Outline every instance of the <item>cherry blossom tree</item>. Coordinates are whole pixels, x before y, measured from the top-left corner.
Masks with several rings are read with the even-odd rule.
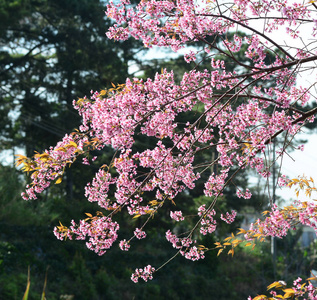
[[[281,159],[292,145],[292,140],[305,124],[312,122],[317,111],[316,100],[312,92],[315,84],[305,88],[298,83],[299,76],[305,71],[314,70],[317,57],[314,40],[317,34],[317,6],[314,1],[258,0],[238,0],[228,1],[206,0],[142,0],[137,4],[132,4],[129,0],[109,1],[106,14],[114,23],[107,33],[108,38],[121,41],[132,37],[142,41],[146,48],[164,47],[183,54],[186,62],[195,62],[195,68],[189,68],[180,82],[175,82],[173,72],[164,69],[152,79],[128,78],[125,83],[115,84],[109,89],[92,92],[90,97],[84,97],[72,103],[82,118],[82,125],[75,131],[66,135],[57,145],[41,153],[36,153],[32,159],[18,155],[17,164],[23,164],[24,171],[31,172],[32,182],[22,195],[25,200],[34,199],[54,182],[58,185],[62,180],[64,172],[76,159],[81,158],[86,165],[99,158],[91,156],[90,152],[110,146],[117,151],[112,160],[102,164],[92,180],[85,188],[85,196],[88,201],[97,203],[101,210],[94,215],[87,213],[86,219],[71,222],[69,228],[61,224],[53,230],[58,239],[86,240],[87,247],[102,256],[117,242],[122,251],[128,251],[134,239],[146,238],[148,228],[158,212],[165,209],[169,201],[175,204],[175,209],[168,212],[171,218],[170,229],[166,231],[166,238],[175,249],[175,253],[193,261],[203,259],[206,251],[211,250],[199,244],[199,236],[214,234],[218,226],[215,215],[219,215],[223,222],[231,223],[235,220],[236,210],[220,214],[216,209],[216,204],[225,189],[234,182],[235,176],[243,169],[253,169],[264,178],[270,178],[273,162],[269,158],[273,150],[272,144],[278,138],[285,141],[276,151],[276,160]],[[280,208],[271,201],[271,210],[266,212],[267,217],[251,225],[249,230],[239,232],[215,244],[218,254],[226,249],[230,255],[241,241],[236,235],[249,241],[250,246],[258,239],[264,239],[269,236],[282,237],[299,224],[305,224],[316,228],[316,207],[315,203],[300,202],[288,208]],[[213,200],[197,208],[196,216],[186,216],[177,206],[176,196],[193,188],[201,175],[216,165],[218,170],[211,173],[204,186],[204,195]],[[140,218],[142,225],[135,229],[130,239],[118,239],[120,227],[116,215],[125,211],[133,218]],[[135,271],[131,278],[135,283],[141,278],[147,281],[167,263],[163,261],[161,266],[148,265]],[[136,135],[155,138],[156,142],[146,151],[136,152],[134,145]],[[312,179],[299,178],[291,181],[281,174],[277,184],[282,186],[299,184],[314,189]],[[179,234],[172,228],[179,222],[186,222],[190,219],[195,225],[186,234]],[[215,159],[198,164],[196,158],[200,153],[216,151]],[[195,112],[195,121],[183,123],[178,120],[187,112]],[[252,198],[251,192],[236,186],[237,197]],[[317,299],[315,289],[310,286],[309,299]],[[237,70],[229,72],[228,61],[237,65]],[[243,63],[237,56],[245,48]],[[199,49],[191,46],[198,43],[204,47]],[[151,201],[146,200],[146,194],[152,195]],[[220,54],[227,59],[218,59]],[[207,63],[209,68],[200,68]]]

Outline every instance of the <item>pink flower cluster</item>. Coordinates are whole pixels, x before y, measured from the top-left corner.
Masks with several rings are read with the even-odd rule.
[[[170,217],[176,221],[179,222],[179,221],[183,221],[184,219],[183,214],[182,216],[182,211],[176,211],[172,212],[171,210],[170,215]]]
[[[214,217],[216,213],[214,209],[208,211],[205,207],[207,206],[204,204],[198,208],[198,216],[200,216],[202,218],[200,222],[200,233],[204,235],[205,235],[208,233],[213,233],[216,229],[216,220],[214,220]]]
[[[146,237],[146,232],[141,230],[142,229],[136,228],[134,232],[135,237],[138,239],[142,239]]]
[[[205,258],[204,257],[204,251],[197,248],[197,247],[193,245],[191,245],[196,243],[196,241],[193,241],[190,237],[180,238],[179,238],[169,230],[166,233],[166,239],[172,244],[174,248],[179,249],[179,253],[187,259],[194,261]]]
[[[123,240],[121,240],[119,244],[120,249],[123,251],[128,251],[130,247],[129,241],[128,243],[125,239]]]
[[[88,241],[86,243],[87,248],[93,251],[99,255],[103,255],[107,250],[111,248],[112,244],[116,241],[117,237],[117,232],[119,229],[119,225],[117,222],[113,222],[110,218],[106,217],[95,217],[89,220],[91,221],[81,220],[78,225],[73,221],[70,223],[72,224],[66,232],[62,232],[57,228],[53,229],[55,234],[58,239],[63,240],[66,236],[71,239],[75,236],[75,240],[86,240],[88,237]]]
[[[221,220],[225,221],[228,224],[230,224],[234,222],[236,215],[237,214],[235,210],[232,210],[230,215],[229,212],[226,212],[226,213],[225,217],[222,213],[221,216]]]
[[[51,182],[58,178],[63,176],[64,170],[67,165],[72,163],[78,154],[82,152],[84,141],[75,141],[76,136],[72,135],[65,135],[62,141],[58,142],[55,147],[50,147],[50,149],[41,154],[35,154],[34,159],[30,167],[34,171],[31,176],[32,184],[27,186],[26,191],[21,194],[22,198],[25,200],[37,199],[36,195],[41,193],[50,186]]]
[[[253,222],[250,226],[250,231],[252,231],[252,234],[262,234],[265,236],[273,236],[281,238],[287,235],[288,230],[292,227],[290,223],[284,217],[284,216],[279,210],[275,204],[273,208],[272,207],[272,212],[270,212],[270,216],[268,217],[263,221],[262,222],[259,218],[254,224]],[[249,239],[248,234],[244,237],[248,240]]]
[[[239,189],[238,188],[236,193],[239,198],[250,199],[252,195],[249,189],[246,189],[246,191],[244,193]]]
[[[289,181],[287,177],[285,176],[287,175],[281,175],[278,179],[278,185],[281,187],[283,187],[287,185]]]
[[[303,286],[302,279],[303,278],[298,277],[293,283],[293,289],[296,295],[296,296],[300,296],[304,297],[306,296],[308,300],[317,300],[317,291],[316,286],[315,288],[311,282],[310,282],[305,286]]]
[[[149,280],[152,280],[153,278],[152,274],[155,272],[155,268],[150,265],[147,266],[143,268],[145,269],[139,268],[137,268],[133,274],[132,273],[131,280],[135,283],[137,283],[140,277],[141,278],[146,282]]]
[[[258,234],[262,236],[273,236],[281,238],[287,235],[288,229],[294,229],[295,231],[297,225],[300,224],[311,227],[317,232],[317,205],[312,202],[307,202],[295,201],[295,205],[279,209],[275,203],[269,213],[269,216],[262,220],[258,219],[254,224],[253,222],[250,226],[249,233],[248,232],[245,237],[248,241],[250,238],[249,234],[253,235]]]

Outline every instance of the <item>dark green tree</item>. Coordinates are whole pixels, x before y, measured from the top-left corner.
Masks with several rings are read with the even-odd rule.
[[[111,22],[104,18],[105,2],[97,0],[82,1],[72,0],[68,1],[54,0],[27,0],[7,1],[0,1],[0,100],[1,115],[0,128],[2,149],[12,149],[19,147],[25,149],[26,155],[31,156],[36,151],[42,151],[58,141],[67,132],[69,133],[78,126],[80,119],[77,113],[72,109],[72,100],[85,95],[90,96],[90,90],[99,90],[105,87],[111,86],[111,82],[121,82],[128,76],[128,64],[132,57],[134,52],[139,49],[138,44],[130,41],[123,43],[114,43],[106,38],[105,33]],[[67,170],[66,190],[69,199],[74,198],[75,183],[74,174]]]

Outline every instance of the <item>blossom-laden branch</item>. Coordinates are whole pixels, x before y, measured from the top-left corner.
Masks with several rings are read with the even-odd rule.
[[[296,76],[311,66],[317,59],[313,43],[308,42],[300,48],[298,29],[307,24],[312,24],[310,36],[317,37],[317,18],[313,1],[301,4],[293,3],[288,4],[283,0],[270,1],[244,0],[234,0],[230,3],[220,4],[212,0],[200,1],[185,0],[141,1],[136,5],[132,5],[129,0],[109,1],[106,13],[115,23],[107,32],[108,37],[115,40],[124,40],[131,36],[142,41],[145,47],[168,47],[175,51],[183,49],[194,42],[203,44],[204,55],[191,49],[183,56],[188,63],[202,59],[204,64],[200,63],[183,75],[180,82],[174,81],[174,72],[165,70],[148,79],[128,78],[124,84],[113,84],[112,88],[98,92],[92,91],[91,96],[74,101],[74,107],[82,118],[82,123],[78,130],[65,136],[57,145],[41,153],[36,153],[32,159],[18,155],[17,163],[25,171],[31,173],[31,183],[22,195],[25,200],[34,199],[54,182],[58,184],[62,181],[65,168],[71,166],[79,157],[83,157],[83,164],[98,163],[98,157],[89,158],[92,151],[112,147],[116,152],[111,161],[101,165],[91,182],[85,188],[85,196],[88,201],[97,203],[102,211],[76,223],[72,221],[70,228],[60,225],[54,231],[58,238],[88,239],[87,247],[100,255],[105,253],[118,238],[119,225],[116,220],[116,215],[125,210],[133,218],[140,218],[142,225],[134,229],[132,238],[119,241],[120,248],[125,252],[130,248],[132,239],[146,238],[146,228],[159,210],[165,209],[168,202],[178,206],[177,196],[182,192],[194,189],[205,171],[209,176],[204,185],[204,195],[212,199],[211,205],[201,205],[194,216],[188,216],[178,209],[168,212],[171,218],[171,228],[166,231],[166,238],[176,250],[176,254],[192,260],[202,259],[208,249],[196,242],[196,236],[216,233],[218,213],[215,204],[238,171],[247,168],[255,169],[261,176],[268,178],[271,173],[271,163],[266,160],[270,153],[270,143],[284,133],[291,139],[298,133],[303,125],[313,121],[317,108],[307,109],[308,102],[312,100],[310,91],[314,84],[307,88],[296,85]],[[273,206],[266,219],[257,222],[246,232],[240,231],[252,244],[255,239],[264,239],[268,235],[284,237],[287,229],[300,223],[315,227],[315,206],[307,201],[283,209]],[[284,25],[286,34],[296,41],[296,46],[281,45],[279,37],[276,41],[271,36],[272,31],[280,30]],[[149,265],[142,269],[137,269],[131,279],[136,282],[140,278],[147,280],[152,278],[152,273],[160,269]],[[179,235],[173,228],[174,222],[186,222],[194,219],[194,225],[187,235]],[[154,142],[148,149],[138,152],[135,146],[136,136],[152,137]],[[234,235],[215,246],[222,251],[229,246],[232,255],[239,241]],[[224,212],[219,218],[230,224],[234,219],[236,212]],[[252,196],[249,190],[237,189],[237,196],[248,199]],[[198,163],[197,154],[205,153],[210,159]],[[287,152],[287,142],[282,149],[277,149],[278,157]],[[255,20],[264,20],[262,29],[251,23]],[[191,111],[196,120],[182,122]],[[230,68],[230,62],[238,62],[239,68],[235,69]],[[249,30],[247,34],[239,35],[240,28]],[[241,53],[245,61],[241,63]]]
[[[250,224],[250,228],[247,230],[240,228],[236,235],[233,234],[225,239],[223,243],[217,242],[215,244],[219,254],[228,247],[230,248],[228,254],[234,254],[234,250],[238,245],[242,244],[246,247],[250,246],[254,249],[256,241],[264,242],[267,237],[275,237],[282,238],[287,235],[288,230],[296,230],[298,226],[308,226],[312,228],[317,232],[317,206],[315,202],[309,201],[297,201],[292,205],[279,208],[275,203],[270,211],[264,211],[262,214],[267,217],[263,220],[259,219]],[[307,197],[311,197],[312,193],[317,191],[312,178],[307,178],[303,176],[290,180],[283,176],[279,178],[279,185],[291,187],[295,186],[295,193],[297,197],[302,189]]]
[[[245,230],[240,228],[238,233],[235,236],[233,233],[222,242],[216,242],[215,245],[218,250],[218,255],[228,248],[229,248],[228,254],[234,255],[234,249],[239,245],[246,247],[252,246],[252,251],[256,245],[256,241],[264,242],[271,236],[281,238],[287,235],[288,230],[295,230],[299,226],[308,226],[313,228],[317,233],[317,206],[314,202],[302,201],[295,201],[295,204],[279,209],[275,204],[272,211],[264,211],[262,215],[270,215],[263,220],[258,219],[257,221],[251,224],[249,229]],[[315,276],[306,280],[309,282],[301,284],[301,277],[294,281],[292,288],[287,288],[285,282],[281,281],[275,282],[268,286],[268,290],[275,289],[270,292],[271,296],[259,295],[253,298],[249,297],[248,300],[256,300],[295,299],[308,299],[312,300],[317,299],[317,290],[310,281],[317,280]],[[295,192],[298,197],[300,191],[303,190],[306,196],[311,197],[312,193],[317,191],[312,178],[307,178],[304,176],[300,176],[291,180],[280,179],[281,185],[286,185],[290,187],[296,186]]]

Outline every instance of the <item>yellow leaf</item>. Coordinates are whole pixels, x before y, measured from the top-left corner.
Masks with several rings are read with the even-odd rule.
[[[259,300],[268,299],[266,295],[259,295],[254,298],[252,299],[255,300]]]
[[[208,250],[208,248],[207,248],[203,245],[198,245],[198,250],[203,251],[204,250]]]
[[[287,293],[291,293],[294,294],[295,293],[293,289],[291,288],[286,288],[288,289],[283,289],[283,292]]]
[[[65,148],[61,147],[58,148],[54,150],[57,151],[67,152],[67,150]]]
[[[217,256],[219,256],[223,250],[224,249],[219,249]]]
[[[85,213],[87,216],[91,218],[92,216],[93,215],[89,213]]]
[[[317,277],[311,277],[305,280],[308,280],[306,281],[313,280],[317,280]]]
[[[44,158],[49,156],[49,154],[44,152],[45,153],[40,154],[38,153],[33,156],[39,158]]]
[[[72,141],[71,140],[69,144],[74,147],[77,148],[77,146],[76,142]]]
[[[18,157],[15,159],[16,163],[16,166],[19,166],[22,162],[23,164],[23,161],[27,160],[27,157],[23,155],[19,154],[14,155]]]
[[[284,286],[278,281],[275,282],[271,284],[267,287],[267,290],[274,288],[278,288]]]
[[[253,245],[251,244],[253,243],[249,242],[245,244],[245,247]]]
[[[62,181],[62,177],[60,177],[56,180],[55,184],[60,184]]]
[[[247,231],[241,228],[239,228],[239,230],[238,234],[245,234],[246,232]]]
[[[133,219],[138,218],[142,215],[140,214],[136,214],[133,218]]]
[[[284,298],[282,299],[285,299],[290,298],[294,296],[294,290],[293,293],[286,293],[284,294]]]
[[[115,88],[116,88],[115,84],[111,82],[111,85]]]
[[[33,170],[33,168],[26,163],[24,163],[24,166],[20,169],[24,172],[28,172]]]
[[[77,148],[77,144],[75,142],[71,141],[69,144],[65,145],[65,148],[68,149],[72,147]],[[61,150],[66,152],[68,150]]]
[[[213,244],[217,245],[216,246],[216,248],[221,248],[223,246],[218,242],[217,242]]]

